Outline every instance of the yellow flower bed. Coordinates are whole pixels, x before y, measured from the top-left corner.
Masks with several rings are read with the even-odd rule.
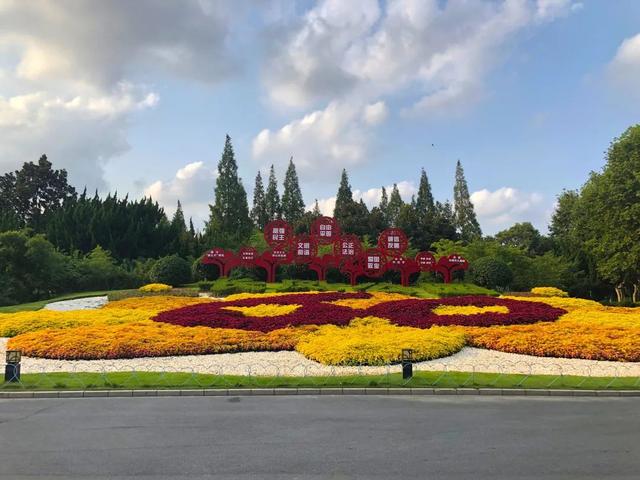
[[[317,327],[288,328],[264,333],[254,331],[230,329],[214,329],[206,327],[183,327],[151,321],[143,321],[123,325],[89,326],[60,330],[45,330],[28,333],[10,339],[9,348],[18,349],[28,356],[58,359],[107,359],[224,353],[250,351],[265,351],[292,350],[301,337]]]
[[[520,301],[543,302],[568,312],[556,321],[522,325],[479,327],[434,327],[426,329],[393,325],[385,319],[369,317],[354,320],[347,326],[330,325],[280,328],[267,333],[229,328],[180,326],[152,320],[158,313],[204,303],[222,301],[203,298],[168,296],[146,296],[111,302],[97,310],[58,311],[42,310],[0,315],[0,337],[11,337],[8,347],[23,350],[25,355],[50,358],[83,359],[116,358],[295,349],[311,359],[334,365],[381,364],[397,362],[402,348],[412,348],[417,361],[451,355],[466,345],[528,355],[640,362],[640,309],[603,306],[595,301],[563,297],[505,297]],[[270,304],[268,298],[283,294],[243,294],[229,297],[228,302],[244,298],[262,298],[259,305],[223,307],[257,319],[294,313],[299,307],[297,303]],[[386,302],[412,298],[403,295],[376,292],[370,298],[337,300],[335,304],[354,309],[356,315],[365,316],[362,310]],[[502,306],[442,306],[433,309],[437,315],[468,315],[509,312]]]
[[[162,311],[210,301],[210,300],[191,297],[159,296],[147,297],[130,298],[109,303],[100,309],[92,310],[57,311],[50,310],[26,311],[8,314],[0,314],[0,337],[12,337],[23,333],[47,329],[66,329],[84,326],[101,326],[137,322],[149,319]]]
[[[142,292],[161,292],[168,291],[172,289],[172,286],[166,284],[160,283],[153,283],[149,284],[146,284],[138,289]]]
[[[259,305],[249,307],[233,306],[224,307],[225,310],[238,311],[246,316],[259,317],[271,317],[290,314],[299,308],[301,305],[293,304],[286,305],[270,304],[261,304]]]
[[[364,309],[383,303],[391,301],[411,299],[414,298],[409,296],[395,293],[379,292],[371,292],[371,298],[363,299],[343,299],[328,303],[336,305],[348,307],[354,309]]]
[[[509,309],[505,306],[487,306],[483,307],[469,306],[439,306],[434,309],[433,312],[438,315],[471,315],[491,312],[498,313],[509,313]]]
[[[296,345],[296,350],[312,360],[331,365],[382,365],[399,362],[402,348],[411,348],[416,362],[448,356],[462,349],[466,341],[464,333],[445,327],[433,327],[429,329],[422,329],[410,327],[399,327],[390,324],[387,320],[375,317],[366,317],[353,320],[348,327],[340,327],[333,325],[324,325],[318,328],[316,332],[303,337]]]
[[[513,296],[504,295],[499,298],[503,298],[521,301],[528,301],[545,303],[554,307],[561,308],[570,311],[576,309],[588,308],[594,310],[604,310],[607,308],[595,301],[586,299],[574,298],[552,297],[535,297]]]
[[[487,329],[475,327],[465,327],[470,345],[485,348],[508,352],[539,356],[640,362],[640,308],[605,307],[592,301],[575,299],[558,299],[565,301],[573,301],[573,305],[588,305],[573,308],[556,322],[548,322],[526,325],[501,326]],[[544,302],[554,301],[554,298],[540,298]]]
[[[531,293],[538,296],[547,297],[569,297],[568,293],[558,288],[554,287],[536,287],[531,289]]]

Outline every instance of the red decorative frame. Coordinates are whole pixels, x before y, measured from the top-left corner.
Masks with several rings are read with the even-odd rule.
[[[350,234],[339,235],[341,230],[335,219],[328,217],[318,217],[311,226],[311,234],[292,236],[292,227],[283,220],[274,220],[265,225],[264,238],[271,248],[260,255],[255,248],[248,246],[242,247],[237,254],[229,250],[217,247],[206,252],[201,259],[202,264],[212,264],[219,267],[221,276],[227,276],[232,269],[239,266],[264,268],[266,272],[268,282],[275,282],[277,266],[291,263],[308,265],[311,270],[316,272],[319,280],[325,280],[327,269],[332,268],[339,268],[341,272],[349,277],[351,284],[355,284],[360,276],[376,278],[391,270],[400,272],[402,285],[407,286],[411,275],[423,271],[433,271],[441,274],[445,283],[450,283],[454,271],[468,269],[468,261],[458,254],[453,254],[436,259],[432,252],[419,252],[414,259],[403,256],[408,247],[407,236],[401,228],[391,228],[383,231],[378,240],[378,248],[369,249],[364,251],[360,240],[356,235]],[[318,245],[333,244],[333,253],[318,257]],[[373,261],[370,257],[376,257],[378,261]]]
[[[316,238],[318,244],[322,245],[335,243],[340,237],[340,229],[339,225],[335,219],[331,217],[322,216],[314,220],[310,227],[311,236]]]

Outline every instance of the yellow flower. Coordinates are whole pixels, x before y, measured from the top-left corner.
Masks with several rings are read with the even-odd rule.
[[[448,356],[460,350],[465,344],[465,333],[445,327],[433,327],[429,329],[422,329],[410,327],[399,327],[390,324],[387,320],[375,317],[365,317],[353,320],[348,327],[340,327],[333,325],[325,325],[318,328],[316,332],[302,337],[295,347],[297,351],[309,358],[325,364],[336,365],[382,365],[400,361],[401,349],[408,348],[413,350],[414,360],[421,361]]]
[[[531,293],[538,296],[549,297],[569,297],[568,293],[562,290],[555,287],[536,287],[531,289]]]
[[[147,284],[139,288],[140,291],[145,292],[162,292],[171,290],[172,288],[171,286],[166,284],[160,283],[150,283],[152,284]]]
[[[299,308],[301,305],[293,304],[284,305],[274,304],[261,304],[254,306],[234,306],[222,307],[226,310],[239,311],[245,316],[258,317],[271,317],[290,314]]]
[[[391,301],[412,299],[413,297],[395,293],[377,292],[371,292],[371,298],[359,299],[344,299],[331,302],[327,302],[335,305],[348,307],[354,309],[364,309],[383,303]]]
[[[495,313],[509,313],[509,309],[505,306],[497,306],[499,305],[482,307],[472,306],[453,306],[443,305],[435,308],[432,312],[438,315],[470,315],[494,312]]]

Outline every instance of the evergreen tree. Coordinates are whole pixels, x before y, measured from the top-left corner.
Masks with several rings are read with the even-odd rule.
[[[252,227],[247,200],[246,192],[237,173],[237,165],[230,137],[226,135],[224,151],[218,166],[218,176],[216,180],[215,197],[215,204],[210,206],[210,217],[207,227],[207,236],[212,245],[235,248],[248,239],[251,233]]]
[[[425,224],[433,217],[435,206],[430,184],[424,168],[421,171],[421,173],[418,194],[415,207],[418,220],[421,224]]]
[[[280,199],[277,187],[277,182],[273,165],[271,165],[267,189],[266,191],[265,200],[266,210],[269,221],[281,218],[281,206]]]
[[[435,208],[433,228],[432,237],[435,241],[443,239],[456,240],[458,239],[454,222],[454,215],[451,203],[447,200],[444,204],[438,201],[435,202]],[[431,244],[429,247],[423,247],[426,248],[430,248]]]
[[[388,227],[388,206],[389,202],[387,193],[386,189],[383,185],[382,187],[381,200],[379,205],[379,209],[381,212],[383,216],[384,222]]]
[[[337,193],[333,216],[337,220],[340,225],[343,225],[353,211],[353,206],[354,202],[351,187],[349,183],[347,172],[343,168],[339,188]]]
[[[251,216],[255,226],[262,231],[269,220],[267,209],[266,199],[262,180],[261,173],[258,171],[255,181],[253,197],[253,207],[251,211]]]
[[[186,232],[186,226],[185,219],[183,211],[180,200],[177,200],[177,207],[171,222],[172,227],[177,231],[182,232]]]
[[[283,196],[282,197],[282,214],[284,219],[292,225],[295,225],[305,213],[304,204],[294,163],[293,162],[293,158],[291,158],[285,175]]]
[[[312,215],[316,218],[317,218],[323,215],[322,214],[320,209],[319,204],[317,199],[315,199],[314,208],[313,206]]]
[[[456,169],[454,191],[454,209],[455,219],[454,223],[463,241],[471,241],[482,237],[482,233],[479,224],[477,220],[473,205],[470,199],[470,195],[462,166],[458,159]]]
[[[389,225],[393,227],[397,226],[397,219],[403,204],[404,204],[401,197],[398,188],[394,182],[392,192],[390,196],[388,205],[387,210],[387,218]]]

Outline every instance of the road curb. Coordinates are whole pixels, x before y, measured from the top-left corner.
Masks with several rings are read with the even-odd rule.
[[[331,395],[344,396],[359,396],[372,395],[395,396],[401,395],[430,396],[438,395],[449,396],[507,396],[511,397],[520,396],[585,397],[640,397],[640,390],[593,390],[549,389],[535,389],[465,388],[335,388],[269,388],[259,389],[253,388],[241,389],[237,388],[229,389],[157,389],[123,390],[96,390],[24,391],[0,391],[0,399],[65,398],[97,398],[120,397],[213,396],[303,396]]]

